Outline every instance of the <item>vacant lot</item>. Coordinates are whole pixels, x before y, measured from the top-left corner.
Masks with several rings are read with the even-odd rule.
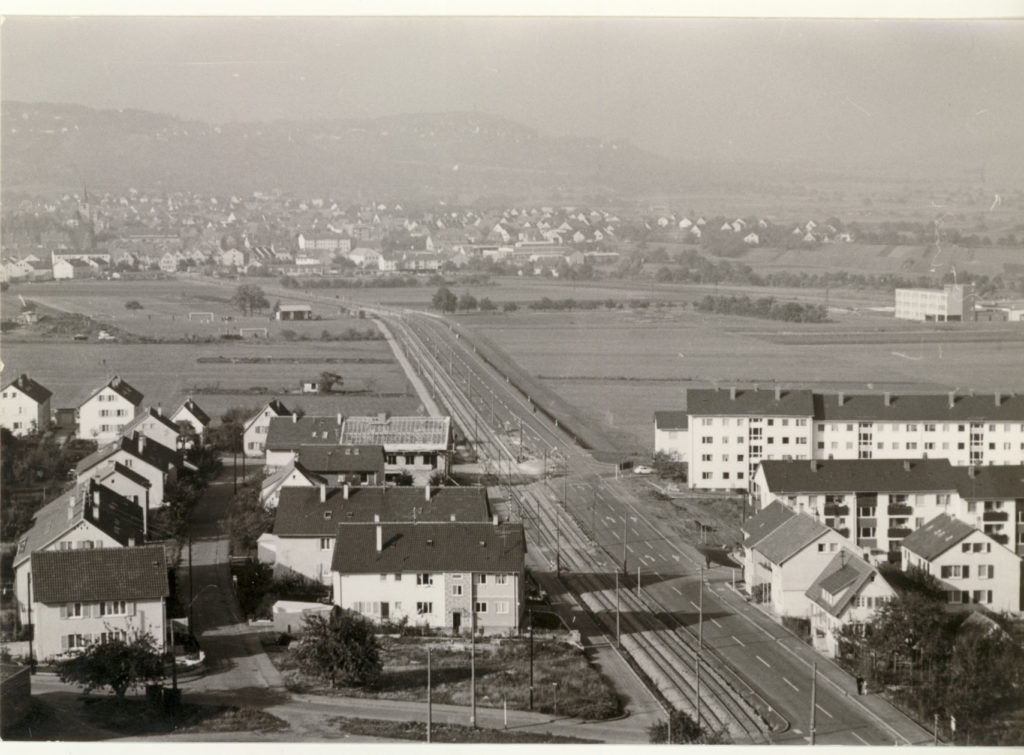
[[[652,414],[655,409],[682,408],[684,388],[717,385],[769,385],[774,383],[819,390],[933,392],[949,390],[1024,391],[1024,352],[1018,324],[973,324],[942,326],[897,322],[881,314],[834,314],[835,324],[801,325],[725,316],[703,315],[685,309],[544,313],[523,312],[462,318],[463,324],[479,330],[523,367],[584,412],[602,422],[619,437],[627,432],[641,448],[653,448]]]

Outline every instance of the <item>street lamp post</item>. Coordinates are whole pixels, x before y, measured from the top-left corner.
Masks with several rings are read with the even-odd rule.
[[[431,651],[429,645],[426,650],[427,654],[427,715],[426,740],[428,744],[431,742],[432,716],[432,697],[431,674]]]
[[[532,609],[528,610],[529,630],[530,665],[529,670],[529,710],[533,711],[534,679],[534,649],[533,632]]]

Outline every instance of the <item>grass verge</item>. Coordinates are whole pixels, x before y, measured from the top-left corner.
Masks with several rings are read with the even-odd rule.
[[[431,743],[496,743],[501,744],[520,743],[597,744],[596,740],[562,736],[546,733],[483,728],[473,728],[466,726],[450,724],[433,724],[431,731]],[[358,718],[339,717],[331,719],[329,723],[337,725],[341,731],[354,735],[419,741],[426,742],[426,726],[425,722],[407,721],[389,721]]]

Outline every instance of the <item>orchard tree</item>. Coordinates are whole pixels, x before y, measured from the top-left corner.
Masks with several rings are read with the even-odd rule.
[[[307,616],[299,636],[299,644],[294,657],[304,673],[328,681],[332,689],[339,684],[347,686],[362,686],[371,684],[379,678],[382,668],[379,644],[375,636],[373,624],[357,613],[335,606],[328,616],[316,615]]]
[[[57,672],[61,681],[83,687],[86,694],[98,688],[109,687],[120,699],[124,699],[127,690],[148,682],[156,682],[164,677],[164,656],[158,652],[155,642],[150,634],[143,634],[130,641],[117,639],[89,645],[82,654],[57,664]]]
[[[258,286],[247,284],[239,285],[231,299],[231,304],[247,315],[252,315],[254,311],[264,310],[270,307],[270,303],[262,289]]]
[[[457,306],[460,311],[474,310],[478,308],[478,303],[476,298],[468,292],[467,292],[458,298]]]
[[[343,384],[343,379],[341,375],[329,371],[325,371],[320,374],[319,387],[319,393],[330,393],[334,390],[334,386]]]
[[[435,293],[432,299],[432,306],[442,312],[448,313],[456,311],[458,304],[458,300],[455,294],[445,286],[441,286]]]

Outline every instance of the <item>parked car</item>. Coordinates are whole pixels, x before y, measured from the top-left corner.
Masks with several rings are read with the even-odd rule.
[[[634,473],[637,474],[645,475],[654,473],[655,470],[651,467],[644,465],[638,465],[633,468]]]

